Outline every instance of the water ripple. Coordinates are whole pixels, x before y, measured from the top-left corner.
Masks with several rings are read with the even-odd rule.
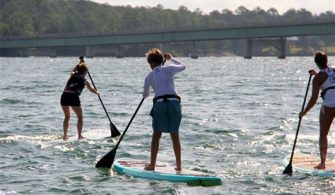
[[[183,117],[180,129],[183,166],[194,170],[217,175],[222,178],[223,185],[209,188],[188,186],[183,183],[174,183],[163,181],[157,181],[120,175],[109,169],[94,169],[95,163],[108,152],[114,148],[119,139],[110,138],[109,122],[98,98],[84,89],[81,97],[84,119],[83,133],[86,139],[77,141],[76,116],[71,110],[69,134],[71,139],[65,143],[62,139],[63,112],[58,102],[73,65],[77,63],[77,58],[0,58],[0,65],[2,78],[0,90],[1,97],[0,138],[0,194],[120,194],[200,194],[326,194],[333,193],[334,183],[333,178],[321,178],[310,175],[296,173],[289,177],[282,175],[283,168],[282,159],[291,153],[298,121],[297,115],[301,108],[308,77],[308,72],[312,58],[301,58],[289,57],[283,61],[273,58],[255,58],[248,60],[238,57],[207,57],[198,59],[180,58],[187,66],[187,70],[176,76],[176,87],[182,98]],[[112,121],[122,134],[140,101],[144,77],[150,70],[144,58],[92,58],[87,60],[90,65],[90,72],[99,91]],[[149,161],[152,130],[150,112],[152,101],[152,95],[143,104],[117,149],[116,158],[127,157]],[[318,109],[314,109],[302,121],[296,150],[318,155]],[[162,134],[158,160],[171,164],[175,163],[170,135]],[[334,134],[329,136],[330,148],[334,147]],[[329,150],[329,157],[335,157],[334,150]],[[321,106],[319,101],[316,107]],[[48,70],[53,66],[53,71]]]

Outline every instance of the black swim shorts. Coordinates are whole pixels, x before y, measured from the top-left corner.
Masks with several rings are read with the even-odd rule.
[[[81,106],[81,101],[80,103],[79,95],[75,93],[63,93],[61,97],[61,98],[60,102],[62,106]]]

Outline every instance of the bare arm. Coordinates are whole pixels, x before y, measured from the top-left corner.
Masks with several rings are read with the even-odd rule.
[[[89,91],[98,95],[99,95],[98,91],[96,89],[92,88],[89,82],[85,80],[85,85],[88,89]]]
[[[327,74],[323,72],[319,73],[314,77],[312,84],[312,94],[306,107],[300,114],[299,112],[299,116],[300,118],[302,117],[310,111],[316,103],[318,98],[321,84],[328,78]]]

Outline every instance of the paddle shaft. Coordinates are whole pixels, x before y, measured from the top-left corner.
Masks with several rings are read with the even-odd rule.
[[[98,161],[96,165],[96,168],[111,168],[112,165],[114,161],[116,153],[116,151],[119,145],[128,129],[133,120],[142,104],[144,100],[144,98],[143,97],[140,103],[134,113],[126,128],[122,134],[118,142],[114,148]]]
[[[105,112],[107,117],[108,117],[108,118],[111,124],[112,122],[105,107],[99,94],[98,93],[98,97]],[[89,77],[92,83],[92,84],[96,90],[97,90],[97,89],[91,76],[89,72],[88,73]]]
[[[117,148],[122,140],[128,129],[133,120],[142,104],[145,98],[142,98],[141,102],[140,103],[136,109],[131,119],[126,127],[126,128],[122,134],[118,142],[115,147],[116,148]]]
[[[294,152],[296,144],[299,131],[302,118],[303,117],[299,117],[299,120],[296,133],[294,142],[292,151],[289,163],[289,166],[293,165],[292,164]],[[309,87],[311,80],[312,75],[310,74],[306,90],[304,99],[302,107],[301,112],[303,111],[305,106],[306,100],[308,93]]]
[[[97,94],[103,108],[108,119],[110,123],[111,133],[111,137],[115,137],[120,135],[120,133],[112,122],[105,107],[99,94]],[[97,90],[97,89],[91,76],[89,72],[88,73],[88,74],[94,88]]]

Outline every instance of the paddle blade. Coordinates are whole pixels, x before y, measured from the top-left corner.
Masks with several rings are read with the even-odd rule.
[[[291,175],[293,172],[292,168],[292,164],[290,163],[289,163],[283,172],[283,174],[287,174]]]
[[[116,137],[120,135],[120,133],[113,123],[110,123],[111,135],[112,138]]]
[[[111,168],[112,165],[114,161],[116,153],[116,149],[118,148],[115,148],[108,153],[101,159],[98,161],[95,167],[98,168]]]

